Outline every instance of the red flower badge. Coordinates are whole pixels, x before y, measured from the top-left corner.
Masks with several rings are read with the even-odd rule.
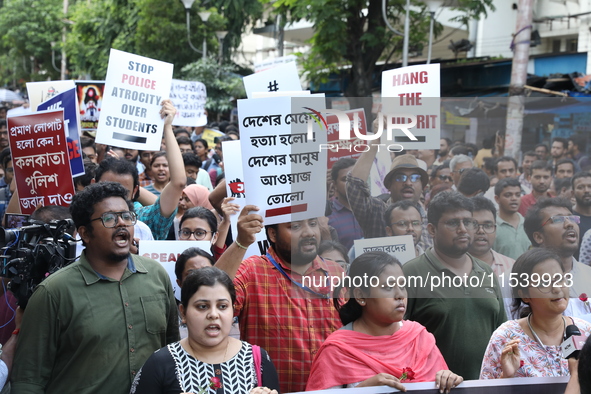
[[[222,383],[220,378],[216,377],[213,377],[209,380],[211,380],[211,382],[210,386],[215,390],[216,390],[222,387]]]
[[[414,380],[415,376],[415,372],[409,367],[405,367],[407,368],[403,368],[402,373],[402,377],[401,375],[400,380],[401,382],[406,381],[410,381]]]
[[[586,293],[581,293],[579,296],[579,298],[584,304],[586,308],[590,313],[591,311],[591,307]]]
[[[209,390],[207,389],[212,388],[214,391],[222,387],[222,383],[220,378],[216,377],[211,377],[210,379],[210,383],[205,387],[201,388],[198,394],[204,394]]]

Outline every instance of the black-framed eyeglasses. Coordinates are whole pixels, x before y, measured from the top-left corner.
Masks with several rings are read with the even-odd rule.
[[[463,224],[466,229],[469,230],[476,230],[478,227],[478,222],[475,220],[471,218],[466,218],[462,219],[451,219],[444,222],[445,227],[451,230],[455,231],[459,228],[460,224]]]
[[[192,231],[187,228],[183,228],[178,231],[178,233],[179,239],[184,240],[189,240],[193,234],[196,240],[203,240],[209,232],[213,234],[214,232],[201,229],[196,229],[198,230]]]
[[[446,181],[453,182],[453,178],[451,176],[447,175],[438,175],[437,178],[442,181]]]
[[[100,217],[90,220],[92,221],[101,220],[104,227],[107,228],[113,228],[117,226],[119,217],[122,220],[124,225],[128,227],[135,225],[137,221],[137,217],[135,213],[130,211],[123,211],[121,212],[107,212],[103,213]]]
[[[580,216],[576,215],[556,215],[549,218],[542,224],[540,228],[544,227],[547,224],[551,222],[553,224],[562,224],[566,221],[564,220],[568,220],[572,223],[580,224]]]
[[[491,234],[495,232],[496,230],[496,224],[487,222],[485,223],[478,223],[477,221],[477,229],[483,228],[481,229],[486,233]]]
[[[412,226],[412,227],[417,228],[421,228],[422,226],[422,221],[418,220],[410,220],[412,221],[404,220],[400,220],[402,221],[395,222],[390,225],[390,227],[396,226],[400,229],[404,230]]]
[[[406,182],[409,178],[410,180],[410,181],[414,183],[419,181],[421,179],[421,175],[419,174],[412,174],[409,176],[405,174],[397,174],[394,176],[394,180],[397,182]]]

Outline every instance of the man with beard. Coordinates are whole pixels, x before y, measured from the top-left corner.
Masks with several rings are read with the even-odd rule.
[[[525,187],[530,190],[532,189],[531,180],[530,182],[531,174],[531,167],[532,163],[538,159],[536,152],[532,151],[526,151],[523,156],[521,167],[522,171],[518,179],[521,185]]]
[[[567,158],[568,148],[568,140],[564,138],[560,137],[552,138],[551,150],[550,151],[551,157],[547,164],[551,164],[551,168],[555,173],[557,163],[560,159]]]
[[[447,138],[441,138],[440,141],[440,148],[438,152],[438,156],[436,161],[433,164],[437,166],[442,164],[447,160],[451,159],[450,154],[449,156],[450,148],[452,143],[451,139]]]
[[[478,379],[482,359],[491,335],[498,326],[506,320],[506,316],[501,291],[494,273],[490,266],[467,253],[479,224],[473,217],[473,202],[454,190],[438,193],[431,201],[428,214],[428,231],[432,234],[434,246],[426,251],[423,255],[408,262],[402,268],[407,279],[408,301],[406,319],[418,322],[434,335],[438,346],[449,368],[467,380]]]
[[[21,327],[12,378],[14,392],[41,393],[94,393],[98,392],[117,393],[128,392],[135,374],[154,351],[179,339],[178,316],[173,290],[168,274],[160,264],[147,258],[129,254],[136,218],[124,187],[114,182],[101,182],[89,186],[74,196],[70,209],[75,225],[86,248],[78,261],[51,275],[39,285],[28,302]]]
[[[588,308],[580,298],[581,294],[591,294],[591,268],[573,258],[574,254],[579,248],[579,225],[580,217],[572,213],[570,201],[558,198],[539,200],[528,212],[524,223],[525,230],[533,246],[546,248],[551,250],[559,256],[564,273],[569,274],[572,281],[569,285],[570,299],[565,315],[579,317],[589,313]]]
[[[319,221],[315,218],[266,226],[267,237],[271,245],[264,256],[253,256],[242,261],[248,246],[255,242],[255,235],[263,229],[263,219],[260,215],[248,212],[260,210],[255,206],[249,205],[244,207],[238,219],[238,236],[216,263],[216,267],[225,271],[233,278],[236,289],[235,314],[238,318],[242,340],[263,347],[269,354],[276,368],[281,384],[281,393],[304,391],[314,355],[327,337],[342,325],[333,304],[332,295],[325,281],[343,275],[343,270],[338,263],[322,259],[317,255],[321,234]]]
[[[572,179],[572,189],[575,200],[575,204],[573,208],[573,214],[580,216],[579,230],[580,242],[581,242],[584,235],[591,227],[591,172],[578,172]],[[579,259],[579,250],[577,250],[575,254],[575,258]]]
[[[531,174],[532,192],[522,197],[520,206],[518,211],[522,216],[526,216],[527,210],[533,205],[541,199],[553,197],[548,191],[550,188],[552,180],[552,169],[551,165],[543,161],[535,161],[531,167]]]

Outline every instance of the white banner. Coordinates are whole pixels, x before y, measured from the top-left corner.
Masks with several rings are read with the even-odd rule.
[[[176,282],[175,267],[176,262],[180,254],[187,249],[192,247],[196,247],[200,248],[211,255],[211,241],[189,241],[167,240],[161,241],[149,240],[141,240],[139,243],[139,249],[138,254],[144,257],[150,258],[159,262],[166,270],[169,275],[173,289],[175,293],[175,297],[180,301],[180,288]]]
[[[111,49],[104,91],[104,99],[102,104],[101,117],[96,136],[96,142],[109,145],[132,149],[159,151],[162,139],[164,122],[159,113],[162,101],[169,98],[171,88],[173,68],[172,64],[113,49]]]
[[[248,192],[245,197],[247,205],[252,204],[258,206],[266,224],[273,224],[324,216],[325,203],[318,204],[326,199],[326,181],[327,161],[326,150],[320,150],[320,144],[326,144],[327,138],[326,124],[320,121],[316,114],[326,108],[324,97],[307,96],[309,97],[280,97],[239,100],[238,105],[241,133],[242,163],[244,175],[244,187]],[[313,134],[311,139],[308,132],[309,125]]]
[[[384,115],[383,124],[384,131],[382,138],[382,143],[397,143],[405,149],[439,149],[441,124],[440,95],[440,64],[435,64],[413,66],[389,70],[382,73],[382,110]],[[387,139],[386,129],[393,129],[392,140]],[[406,125],[408,132],[403,132],[401,127],[396,126]],[[413,120],[408,115],[412,115],[417,118]]]
[[[194,127],[207,125],[207,117],[205,111],[205,107],[207,96],[206,87],[203,83],[195,81],[186,81],[173,79],[170,94],[170,98],[177,110],[178,111],[172,125]]]
[[[289,92],[302,91],[302,89],[295,62],[291,62],[254,74],[244,77],[243,81],[247,95],[249,99],[253,98],[253,93],[258,92]]]
[[[355,240],[354,242],[355,256],[356,258],[365,253],[376,251],[383,251],[398,259],[402,265],[416,257],[415,249],[412,236],[410,235],[404,235],[402,236],[392,236],[376,238]]]

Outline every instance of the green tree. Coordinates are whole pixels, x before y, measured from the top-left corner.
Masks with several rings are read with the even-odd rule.
[[[5,0],[0,8],[0,85],[9,85],[14,88],[22,86],[22,81],[33,81],[59,78],[59,72],[52,67],[52,42],[56,43],[55,51],[59,54],[60,49],[61,31],[63,25],[62,0]],[[56,64],[59,69],[59,58]]]
[[[233,100],[246,97],[241,75],[236,74],[236,67],[229,64],[220,64],[212,58],[206,58],[185,66],[181,71],[181,77],[186,80],[199,81],[206,85],[207,93],[207,100],[206,107],[210,119],[215,119],[220,114],[226,113],[233,108]]]
[[[303,67],[309,74],[310,81],[318,83],[326,81],[329,74],[349,67],[349,84],[345,92],[348,97],[367,97],[371,95],[373,78],[377,60],[389,60],[394,53],[402,50],[402,37],[388,29],[382,15],[382,0],[278,0],[274,4],[276,11],[291,21],[308,20],[314,24],[314,34],[310,41],[312,50],[303,59]],[[412,0],[414,7],[410,14],[410,45],[419,45],[426,41],[429,27],[429,19],[426,6],[418,0]],[[459,0],[459,9],[464,13],[459,19],[465,24],[472,18],[486,13],[487,9],[492,9],[492,0]],[[388,0],[387,13],[389,22],[402,32],[405,11],[405,0]]]

